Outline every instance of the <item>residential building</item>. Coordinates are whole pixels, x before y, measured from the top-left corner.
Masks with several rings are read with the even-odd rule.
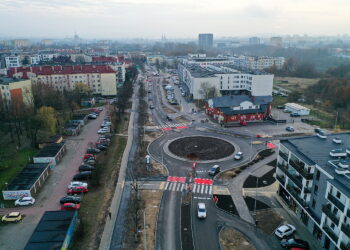
[[[36,65],[40,63],[40,55],[31,55],[30,58],[30,64],[32,65]]]
[[[57,57],[60,55],[55,53],[53,54],[40,54],[40,61],[46,62],[51,61],[56,57]]]
[[[50,46],[54,45],[54,40],[50,39],[45,39],[41,41],[41,44],[44,46]]]
[[[120,86],[121,85],[125,82],[125,74],[126,74],[124,58],[122,57],[114,57],[112,56],[106,57],[100,56],[102,57],[92,57],[92,61],[93,63],[104,64],[108,65],[113,69],[114,69],[116,73],[117,82]]]
[[[246,68],[254,70],[263,70],[268,69],[274,66],[278,69],[282,68],[285,62],[285,58],[283,57],[278,57],[258,56],[245,56],[241,55],[239,56],[235,56],[230,58],[234,65],[241,68]]]
[[[282,47],[283,43],[282,37],[271,37],[270,40],[270,45],[278,47]]]
[[[350,133],[328,134],[321,133],[311,136],[281,140],[279,148],[279,152],[277,160],[276,177],[279,183],[279,188],[278,193],[312,234],[317,238],[325,249],[340,249],[344,250],[350,248],[350,156]]]
[[[164,55],[148,55],[146,58],[146,62],[149,64],[153,65],[157,64],[157,62],[160,64],[164,62],[166,59]]]
[[[83,83],[90,87],[94,94],[99,94],[103,96],[113,96],[117,94],[116,81],[116,72],[108,65],[75,65],[73,66],[41,66],[25,67],[11,68],[8,72],[8,77],[11,77],[25,79],[31,79],[33,83],[40,82],[53,86],[58,90],[62,91],[65,90],[69,91],[74,90],[76,83]]]
[[[5,58],[5,67],[8,69],[14,67],[20,67],[21,65],[21,60],[20,56],[8,56],[6,57]]]
[[[14,39],[16,40],[12,40],[12,43],[15,48],[29,47],[30,45],[30,41],[26,39]]]
[[[211,33],[203,33],[198,35],[198,43],[199,49],[204,50],[209,50],[213,48],[213,34]]]
[[[30,80],[16,79],[4,77],[0,77],[0,102],[4,105],[15,104],[17,108],[18,106],[20,109],[22,104],[23,105],[29,106],[33,105],[33,99],[32,95],[31,82]]]
[[[179,80],[187,86],[189,95],[195,100],[206,99],[212,97],[207,95],[207,90],[214,89],[213,93],[214,96],[229,95],[249,95],[257,97],[258,96],[272,96],[273,76],[274,75],[258,71],[248,70],[241,70],[231,64],[212,64],[203,66],[187,64],[179,64],[178,67]]]
[[[250,37],[249,40],[249,44],[252,45],[259,45],[261,42],[259,37]]]

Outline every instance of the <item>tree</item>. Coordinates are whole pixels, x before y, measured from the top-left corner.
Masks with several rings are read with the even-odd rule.
[[[43,106],[38,111],[38,116],[40,120],[44,125],[48,132],[52,135],[56,133],[57,125],[57,117],[55,109],[51,107]]]
[[[25,56],[22,61],[22,65],[29,65],[30,63],[30,61],[29,56]]]
[[[213,98],[217,96],[217,91],[215,87],[209,84],[209,82],[202,82],[200,86],[202,87],[200,89],[199,92],[205,99]]]

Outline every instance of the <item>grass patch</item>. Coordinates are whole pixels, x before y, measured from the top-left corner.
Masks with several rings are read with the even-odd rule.
[[[287,99],[286,97],[278,96],[273,96],[272,106],[275,107],[279,106],[280,105],[285,105],[283,104],[287,103]]]
[[[318,78],[308,78],[290,77],[274,77],[274,85],[282,87],[291,91],[299,91],[307,89],[308,87],[313,85],[317,83],[320,79]]]

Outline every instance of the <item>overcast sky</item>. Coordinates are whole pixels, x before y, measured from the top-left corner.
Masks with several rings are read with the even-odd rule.
[[[0,0],[0,36],[13,37],[36,37],[59,38],[73,36],[75,30],[82,38],[160,38],[162,34],[170,38],[195,38],[200,32],[212,32],[216,37],[227,36],[248,36],[258,34],[289,34],[332,35],[349,33],[350,17],[350,0],[212,0],[61,0]]]

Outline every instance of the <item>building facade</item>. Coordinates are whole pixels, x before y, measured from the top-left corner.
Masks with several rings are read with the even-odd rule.
[[[23,79],[31,79],[33,83],[40,82],[46,84],[48,84],[61,91],[65,90],[69,91],[74,90],[76,84],[81,83],[85,84],[92,90],[94,94],[99,94],[103,96],[114,96],[117,92],[116,72],[108,65],[75,65],[73,66],[41,66],[25,67],[11,68],[8,72],[8,77]]]
[[[33,105],[33,101],[31,85],[31,81],[29,80],[14,79],[12,78],[0,77],[0,100],[3,106],[4,105],[14,104],[19,107],[17,108],[22,108],[22,105],[28,106],[32,106]]]
[[[21,60],[20,56],[8,56],[6,57],[5,58],[5,67],[8,69],[12,67],[20,67],[21,65]]]
[[[322,134],[311,136],[285,140],[281,140],[279,148],[279,152],[277,160],[276,177],[279,183],[279,188],[278,193],[304,224],[325,249],[340,249],[344,250],[350,248],[350,158],[350,133],[343,133],[341,134],[332,134],[328,135]]]
[[[211,33],[203,33],[198,35],[198,43],[199,49],[204,50],[209,50],[213,48],[213,34]]]

